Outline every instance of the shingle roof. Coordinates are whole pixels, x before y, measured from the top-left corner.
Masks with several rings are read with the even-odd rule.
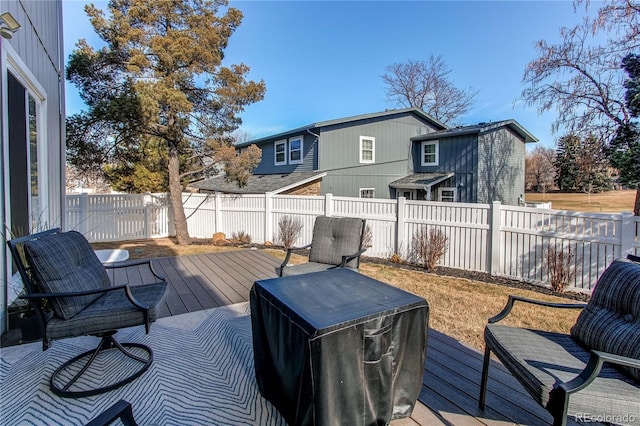
[[[280,133],[236,144],[236,147],[241,147],[253,144],[259,144],[262,142],[271,140],[286,136],[324,127],[348,123],[355,121],[383,117],[391,115],[406,113],[411,113],[419,116],[425,120],[430,122],[436,127],[443,129],[449,128],[445,124],[427,114],[419,108],[403,108],[405,109],[387,110],[382,112],[372,113],[336,119],[317,122],[304,126],[285,131]]]
[[[423,189],[445,180],[455,175],[455,172],[438,172],[436,173],[421,173],[409,175],[390,183],[389,186],[401,189]]]
[[[243,187],[239,187],[236,181],[229,182],[224,175],[217,176],[192,183],[188,186],[195,188],[208,191],[215,191],[227,193],[246,194],[260,194],[268,192],[278,193],[303,184],[326,176],[326,172],[296,172],[288,174],[254,175],[250,176],[247,182]]]
[[[489,131],[502,127],[508,127],[524,139],[526,143],[538,142],[538,139],[515,120],[510,119],[501,121],[488,123],[480,123],[475,125],[463,126],[438,131],[423,135],[417,136],[410,139],[413,141],[421,141],[438,139],[445,137],[449,137],[483,133]]]

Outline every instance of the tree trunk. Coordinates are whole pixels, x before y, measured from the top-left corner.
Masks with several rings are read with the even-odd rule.
[[[640,185],[637,186],[635,201],[634,206],[634,215],[636,216],[640,216]]]
[[[176,147],[169,147],[168,171],[169,173],[169,185],[170,201],[173,213],[177,241],[179,245],[189,245],[191,241],[188,231],[186,217],[182,200],[182,184],[180,180],[179,161],[178,151]]]

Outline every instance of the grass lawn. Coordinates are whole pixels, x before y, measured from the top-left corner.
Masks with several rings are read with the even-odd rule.
[[[534,299],[565,303],[576,303],[563,298],[550,296],[527,290],[518,289],[459,278],[442,276],[420,271],[412,271],[395,267],[369,263],[361,263],[360,272],[366,275],[423,297],[428,301],[430,308],[429,326],[481,351],[485,350],[483,334],[487,319],[500,312],[506,303],[509,294],[516,294]],[[514,311],[501,323],[551,331],[568,332],[576,320],[579,310],[553,309],[516,303]],[[270,248],[267,252],[284,260],[284,251]],[[305,262],[306,258],[293,254],[291,263]]]
[[[552,202],[552,208],[558,210],[564,210],[588,212],[612,212],[633,211],[636,190],[618,190],[589,195],[584,193],[569,193],[551,192],[544,194],[540,193],[528,192],[524,195],[527,202]]]
[[[447,277],[420,271],[411,271],[395,267],[369,263],[362,263],[360,269],[361,273],[423,297],[429,302],[430,308],[429,326],[479,350],[483,350],[484,346],[483,331],[488,318],[500,312],[507,300],[509,293],[536,299],[565,303],[573,303],[566,299],[542,294],[532,291],[506,287],[461,278]],[[221,247],[208,244],[193,244],[189,246],[177,246],[169,238],[153,240],[91,244],[95,249],[114,248],[124,248],[129,250],[132,259],[199,254],[209,252],[239,250],[235,247]],[[568,332],[575,321],[578,311],[554,309],[517,304],[515,308],[503,323],[551,331]],[[284,259],[284,250],[275,248],[264,250],[278,259]],[[294,254],[290,261],[295,264],[307,261],[304,257]]]

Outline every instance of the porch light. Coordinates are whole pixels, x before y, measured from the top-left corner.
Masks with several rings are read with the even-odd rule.
[[[6,39],[11,39],[13,35],[21,26],[16,19],[12,16],[10,12],[5,12],[0,15],[0,36]]]

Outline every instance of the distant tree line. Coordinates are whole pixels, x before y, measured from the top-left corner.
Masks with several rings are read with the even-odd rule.
[[[587,16],[577,26],[559,28],[560,41],[553,44],[541,39],[536,45],[538,57],[528,63],[524,73],[522,99],[527,105],[536,106],[540,112],[555,111],[556,118],[551,129],[556,133],[566,135],[559,138],[553,168],[556,174],[554,181],[560,190],[578,190],[591,193],[609,187],[611,183],[607,170],[610,165],[618,170],[618,183],[636,189],[634,213],[640,216],[640,132],[638,120],[640,113],[640,0],[606,0],[601,2],[595,15]],[[592,6],[588,0],[575,0],[575,11]],[[540,190],[548,185],[548,176],[544,182],[534,182],[533,187]],[[530,167],[529,177],[536,175]],[[529,158],[529,164],[539,161]]]
[[[613,189],[616,179],[617,172],[612,166],[607,155],[607,148],[602,140],[593,135],[589,135],[583,138],[573,133],[559,138],[556,149],[538,146],[526,155],[525,164],[525,183],[527,190],[544,192],[555,189],[565,192],[584,192],[590,194]]]

